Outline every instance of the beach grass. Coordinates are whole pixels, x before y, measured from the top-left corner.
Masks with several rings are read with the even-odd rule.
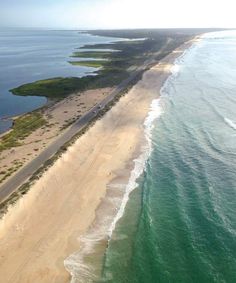
[[[73,77],[63,78],[61,77],[38,81],[20,86],[11,90],[12,93],[16,95],[27,96],[42,96],[47,97],[52,99],[55,98],[63,98],[72,93],[76,91],[81,91],[85,90],[88,86],[90,82],[94,80],[94,76],[88,76],[81,78]]]
[[[24,115],[14,120],[12,130],[1,137],[0,142],[0,152],[6,149],[9,149],[18,146],[22,145],[22,140],[26,138],[28,136],[34,131],[44,125],[46,125],[46,121],[41,113],[37,112],[32,112],[32,113]]]
[[[87,58],[88,60],[80,61],[69,61],[69,63],[73,65],[100,68],[100,69],[96,71],[94,75],[89,75],[81,78],[75,77],[69,77],[65,78],[61,77],[42,80],[31,83],[25,84],[11,90],[10,90],[14,95],[29,96],[43,96],[52,99],[62,99],[75,92],[84,91],[88,89],[91,89],[107,87],[113,87],[119,84],[123,80],[127,78],[130,74],[128,70],[129,67],[134,64],[139,65],[144,59],[144,54],[150,47],[150,41],[148,44],[142,41],[122,41],[113,43],[112,46],[115,50],[119,50],[119,52],[99,51],[81,51],[73,53],[72,57],[82,59]],[[86,48],[100,48],[101,44],[96,45],[87,45]],[[102,44],[103,49],[107,49],[111,47],[111,44]],[[91,58],[97,59],[101,60],[89,60]]]
[[[69,63],[75,66],[83,66],[87,67],[100,68],[99,70],[95,70],[94,74],[80,78],[76,77],[63,77],[46,79],[26,84],[10,90],[14,95],[31,96],[43,96],[52,99],[62,99],[73,93],[84,91],[90,89],[109,87],[114,87],[130,76],[131,69],[142,65],[146,60],[165,47],[165,50],[160,52],[156,59],[158,61],[177,47],[189,38],[188,34],[180,34],[177,36],[175,32],[160,32],[153,30],[135,30],[131,31],[92,31],[89,33],[105,36],[125,38],[133,39],[131,40],[124,40],[111,43],[84,45],[80,50],[73,53],[70,57],[81,59],[86,59],[88,60],[69,61]],[[140,38],[139,41],[135,39]]]
[[[106,61],[104,60],[88,60],[84,61],[69,61],[70,64],[77,66],[82,66],[86,67],[99,68],[106,66]]]
[[[111,55],[114,52],[110,51],[111,52],[107,51],[78,51],[79,52],[74,52],[71,56],[71,57],[82,58],[87,58],[100,59],[104,59]]]

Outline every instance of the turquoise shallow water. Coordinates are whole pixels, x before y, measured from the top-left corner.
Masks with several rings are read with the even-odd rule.
[[[124,214],[117,224],[105,254],[102,279],[98,282],[127,283],[158,283],[175,282],[188,283],[195,282],[200,283],[223,282],[232,283],[236,282],[236,218],[235,214],[236,206],[236,32],[210,33],[177,60],[174,73],[165,84],[160,101],[163,113],[154,123],[154,128],[152,132],[152,152],[147,162],[145,172],[139,180],[139,187],[132,192]]]

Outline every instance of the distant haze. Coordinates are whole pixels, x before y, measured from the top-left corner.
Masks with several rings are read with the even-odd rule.
[[[0,27],[32,27],[55,28],[75,28],[84,29],[107,28],[152,28],[175,27],[236,27],[235,6],[234,0],[174,0],[77,0],[0,0]]]

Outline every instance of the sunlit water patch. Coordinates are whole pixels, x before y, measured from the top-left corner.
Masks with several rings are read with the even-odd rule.
[[[236,219],[235,215],[236,201],[236,129],[236,32],[232,31],[206,34],[203,39],[186,52],[181,58],[177,59],[173,74],[164,85],[161,100],[164,112],[159,119],[154,121],[154,128],[152,132],[152,146],[153,150],[146,164],[145,172],[139,182],[137,189],[131,193],[122,218],[117,223],[106,251],[101,279],[95,282],[130,283],[174,283],[178,282],[185,283],[198,282],[205,283],[218,282],[231,283],[236,282]]]

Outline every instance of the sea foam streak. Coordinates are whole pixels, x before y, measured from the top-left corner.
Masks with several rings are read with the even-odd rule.
[[[153,127],[153,123],[162,113],[162,108],[160,104],[160,99],[161,98],[153,100],[153,101],[151,105],[150,111],[144,123],[145,131],[145,135],[147,143],[147,144],[142,146],[141,152],[140,156],[136,159],[134,161],[134,168],[131,173],[128,184],[127,184],[124,197],[119,210],[115,217],[113,222],[112,223],[108,232],[109,237],[111,237],[112,233],[114,230],[117,223],[124,213],[127,202],[128,202],[130,193],[134,190],[137,186],[138,185],[136,181],[137,179],[143,172],[144,171],[146,162],[151,152],[151,143],[152,145],[151,138],[151,132]]]
[[[224,118],[225,122],[232,128],[235,130],[236,130],[236,123],[231,120],[227,118]]]
[[[152,130],[154,125],[154,121],[160,117],[164,111],[164,103],[163,99],[168,93],[168,89],[173,81],[178,75],[183,57],[188,51],[187,48],[182,55],[176,59],[172,68],[171,73],[163,85],[160,91],[160,98],[153,100],[150,107],[150,110],[144,122],[144,130],[146,142],[142,147],[139,157],[134,160],[134,167],[130,174],[129,180],[127,184],[116,184],[116,190],[120,189],[122,192],[122,198],[114,200],[114,198],[106,197],[106,204],[110,202],[112,205],[110,209],[111,210],[119,204],[114,215],[103,215],[103,220],[98,222],[95,226],[91,228],[85,236],[80,238],[81,247],[79,251],[68,257],[64,262],[64,266],[71,275],[71,283],[85,283],[93,282],[97,279],[96,274],[97,270],[95,266],[98,262],[101,264],[104,254],[100,255],[100,257],[95,255],[97,247],[106,241],[106,246],[110,239],[118,221],[122,218],[131,192],[138,186],[137,180],[145,170],[146,163],[152,151]],[[110,187],[108,191],[112,189]],[[89,264],[88,261],[92,261]]]
[[[71,255],[64,261],[64,265],[67,270],[72,275],[71,283],[87,282],[92,282],[96,280],[96,276],[99,266],[102,262],[103,253],[99,255],[95,250],[99,250],[99,246],[103,245],[110,239],[118,221],[123,216],[127,202],[128,202],[130,193],[137,187],[136,179],[144,172],[146,162],[151,152],[152,146],[151,137],[151,133],[153,126],[153,122],[163,113],[161,102],[161,97],[152,101],[149,112],[144,124],[146,142],[141,149],[141,153],[138,158],[134,160],[134,167],[131,173],[127,184],[117,184],[109,186],[109,191],[113,190],[120,191],[122,194],[121,198],[107,195],[104,201],[106,207],[109,206],[108,214],[99,218],[97,223],[93,226],[91,228],[85,236],[80,238],[81,247],[79,251]],[[114,214],[109,214],[111,210],[116,210]],[[117,203],[118,205],[118,211],[117,208]]]

